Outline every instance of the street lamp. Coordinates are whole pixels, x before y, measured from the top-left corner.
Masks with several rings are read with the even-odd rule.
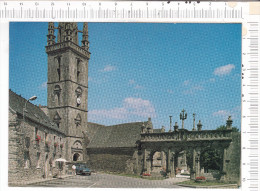
[[[23,109],[23,128],[25,128],[25,118],[24,111],[25,113],[27,103],[29,100],[32,101],[37,99],[37,96],[32,96],[32,97],[28,99],[25,103],[25,105]]]

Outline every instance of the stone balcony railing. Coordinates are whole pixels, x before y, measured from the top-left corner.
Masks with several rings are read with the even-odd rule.
[[[62,49],[70,48],[75,51],[76,51],[82,55],[83,57],[87,57],[89,60],[90,56],[90,53],[86,50],[74,43],[70,41],[65,41],[65,42],[53,44],[53,45],[48,46],[44,47],[46,48],[46,52],[49,53],[55,51],[60,51]]]
[[[221,130],[223,131],[216,130],[212,130],[194,131],[193,131],[182,130],[173,132],[153,133],[142,133],[141,136],[141,142],[160,142],[169,141],[174,142],[185,141],[189,141],[212,140],[231,140],[232,138],[232,130]]]

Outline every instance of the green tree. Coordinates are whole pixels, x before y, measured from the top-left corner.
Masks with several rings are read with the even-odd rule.
[[[222,125],[218,127],[217,126],[216,130],[226,130],[227,129],[226,125]],[[239,132],[239,129],[236,127],[232,127],[232,132]]]

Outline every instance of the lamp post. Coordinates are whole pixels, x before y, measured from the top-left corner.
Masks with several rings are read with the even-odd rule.
[[[187,119],[187,113],[183,113],[186,111],[183,109],[180,114],[180,120],[182,120],[182,129],[184,129],[184,120]]]
[[[24,111],[25,113],[27,103],[29,100],[32,101],[37,99],[37,96],[32,96],[32,97],[28,99],[25,103],[25,105],[23,109],[23,130],[25,127],[25,118]]]

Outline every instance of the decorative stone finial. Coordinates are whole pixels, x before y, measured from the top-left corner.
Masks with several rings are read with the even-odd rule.
[[[148,121],[146,125],[146,128],[148,132],[148,133],[152,133],[153,129],[153,125],[151,121],[151,116],[150,118],[149,116]]]
[[[232,127],[233,119],[232,121],[231,116],[229,116],[227,122],[226,120],[226,125],[227,129],[231,129]]]
[[[201,131],[202,127],[201,121],[199,119],[199,124],[198,122],[197,127],[198,131]]]
[[[162,125],[161,132],[165,132],[165,127],[163,126]]]
[[[55,44],[55,40],[56,36],[54,34],[54,28],[55,30],[54,26],[54,22],[49,22],[48,25],[48,29],[47,42],[47,46],[49,46]]]
[[[83,28],[82,40],[81,43],[82,41],[82,46],[85,50],[89,50],[89,46],[88,35],[88,24],[85,22],[84,21]]]
[[[174,131],[178,131],[178,126],[177,122],[175,122],[174,129]]]
[[[193,127],[192,131],[196,131],[195,124],[195,115],[197,114],[193,113]]]

